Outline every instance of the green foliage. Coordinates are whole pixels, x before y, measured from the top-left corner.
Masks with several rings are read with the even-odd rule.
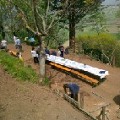
[[[82,46],[82,50],[83,50],[85,54],[91,55],[92,53],[92,57],[98,60],[102,60],[100,61],[107,63],[105,62],[109,62],[111,65],[113,62],[113,58],[114,56],[116,60],[117,59],[116,63],[114,63],[118,66],[120,64],[119,60],[120,61],[119,57],[120,55],[118,53],[120,52],[119,45],[120,45],[119,41],[118,41],[116,36],[108,33],[102,33],[98,35],[99,34],[89,34],[83,33],[85,34],[81,33],[83,34],[79,34],[77,38],[78,47],[79,45]]]
[[[54,28],[51,30],[49,36],[46,37],[45,41],[47,46],[49,46],[49,48],[56,49],[57,48],[59,43],[63,44],[68,38],[68,30],[67,30],[63,28],[60,29],[59,27],[56,27],[56,29]]]
[[[120,67],[120,42],[118,42],[117,52],[116,50],[115,55],[115,63],[117,67]]]
[[[116,36],[111,35],[113,34],[106,33],[102,33],[98,35],[96,32],[96,34],[94,33],[82,33],[78,35],[77,40],[78,41],[83,43],[87,45],[86,47],[85,45],[85,48],[89,47],[90,48],[94,48],[99,49],[100,47],[105,46],[108,48],[109,47],[111,46],[109,45],[115,45],[116,41],[115,43],[116,39]],[[101,44],[102,46],[100,46]]]
[[[25,38],[25,37],[29,36],[28,35],[25,29],[21,28],[23,29],[21,29],[18,31],[16,33],[19,38],[21,38],[22,42]]]
[[[22,63],[19,59],[12,56],[5,52],[1,51],[0,52],[0,63],[3,67],[5,70],[6,71],[12,75],[14,77],[19,80],[27,81],[36,82],[38,81],[38,76],[34,70],[30,67],[24,66],[23,61]]]
[[[116,14],[116,17],[120,18],[120,6],[119,4],[119,9],[117,10],[115,16]]]
[[[0,33],[0,43],[2,39],[2,35]]]
[[[102,7],[100,7],[95,11],[93,11],[89,14],[84,17],[82,21],[83,21],[82,24],[83,25],[84,23],[87,28],[90,27],[91,27],[91,30],[97,32],[98,34],[102,32],[106,31],[106,26],[105,28],[106,20],[107,20],[106,17],[105,13]]]
[[[114,33],[113,35],[117,37],[118,40],[120,40],[120,33]]]

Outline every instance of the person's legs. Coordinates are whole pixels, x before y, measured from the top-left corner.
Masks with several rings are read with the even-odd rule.
[[[34,63],[36,63],[36,57],[34,57]]]
[[[72,98],[77,101],[78,101],[78,94],[71,94],[71,98]]]
[[[18,49],[18,45],[15,45],[15,48]]]
[[[75,94],[74,97],[75,100],[78,101],[78,94]]]
[[[31,42],[30,45],[33,46],[36,44],[33,42]]]
[[[1,46],[1,49],[5,49],[5,47],[3,46]]]
[[[71,94],[71,98],[75,99],[74,98],[74,94]]]
[[[34,63],[39,63],[38,57],[34,57]]]
[[[36,57],[36,63],[39,63],[38,57]]]
[[[64,54],[62,50],[60,56],[63,57],[64,57]]]

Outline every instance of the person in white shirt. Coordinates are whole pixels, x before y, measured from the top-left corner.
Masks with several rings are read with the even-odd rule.
[[[34,63],[39,63],[38,56],[38,55],[34,47],[32,47],[31,53],[33,60],[34,58]]]
[[[0,49],[7,49],[7,41],[6,40],[2,40],[0,45]]]
[[[17,38],[14,34],[13,38],[15,46],[16,44],[16,42]]]
[[[61,52],[58,48],[57,55],[58,56],[62,55],[61,54]]]
[[[21,53],[22,50],[22,46],[21,41],[18,37],[15,42],[15,46],[17,50],[18,48]]]

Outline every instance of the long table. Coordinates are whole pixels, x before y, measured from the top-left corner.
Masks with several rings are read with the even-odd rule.
[[[52,55],[47,55],[49,54],[45,55],[48,57],[46,59],[49,61],[63,66],[77,70],[81,70],[89,73],[99,77],[101,79],[105,78],[108,74],[109,76],[109,72],[106,70],[94,67],[93,67],[89,65],[77,62],[72,60],[66,59],[65,58]]]

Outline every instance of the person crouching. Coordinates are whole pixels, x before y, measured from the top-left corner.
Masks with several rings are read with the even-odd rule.
[[[63,87],[66,94],[67,94],[72,98],[77,101],[78,101],[78,100],[79,86],[77,84],[73,83],[66,83],[68,84],[64,84]],[[70,94],[67,93],[67,89],[69,89],[70,93]]]

